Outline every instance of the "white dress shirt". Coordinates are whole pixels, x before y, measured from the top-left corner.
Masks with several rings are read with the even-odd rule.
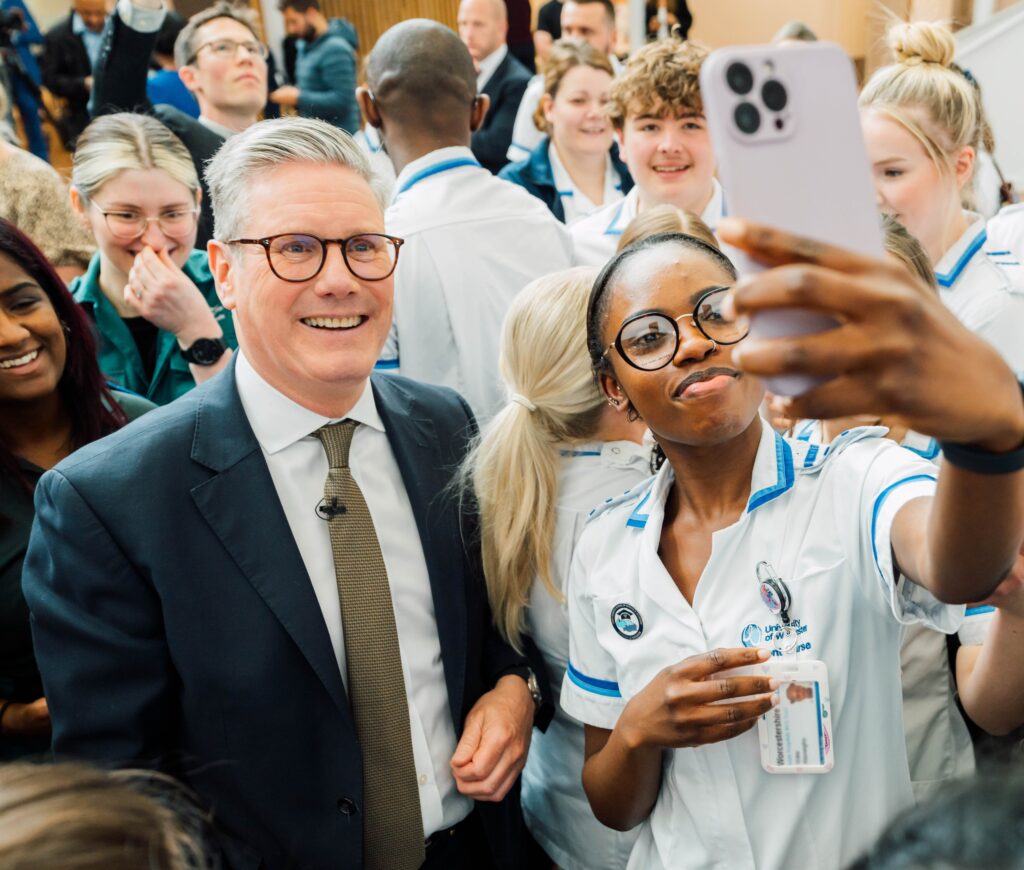
[[[530,281],[572,265],[571,239],[565,229],[542,202],[518,186],[497,178],[482,168],[468,147],[448,147],[430,153],[405,166],[397,178],[393,200],[385,216],[387,231],[405,239],[395,274],[394,320],[377,369],[452,388],[464,396],[478,418],[489,419],[505,402],[505,390],[498,373],[498,349],[504,317],[514,296]]]
[[[486,57],[479,61],[479,71],[477,75],[477,92],[482,93],[486,85],[508,53],[508,45],[503,43],[500,47]]]
[[[652,813],[642,824],[628,867],[635,870],[727,868],[731,870],[835,870],[845,867],[871,845],[886,825],[913,802],[902,724],[899,649],[903,626],[919,621],[945,632],[957,630],[965,608],[941,604],[926,589],[900,576],[893,565],[890,533],[895,516],[909,500],[934,494],[937,472],[932,464],[884,438],[885,428],[851,429],[825,449],[780,437],[764,423],[747,508],[734,524],[713,533],[710,556],[689,604],[663,565],[659,551],[666,501],[674,481],[668,462],[655,478],[594,512],[577,545],[569,580],[570,659],[561,695],[562,709],[585,723],[611,730],[628,702],[665,666],[718,647],[757,646],[773,650],[778,621],[761,599],[755,566],[767,559],[789,586],[800,643],[791,654],[795,660],[821,660],[827,665],[835,768],[822,775],[771,775],[762,769],[757,729],[713,745],[665,751],[661,787]],[[618,633],[610,615],[626,603],[635,610],[643,631],[632,638]]]
[[[370,511],[387,571],[394,608],[411,729],[412,745],[425,836],[456,823],[471,813],[473,800],[458,793],[449,766],[457,742],[449,707],[429,575],[412,508],[368,381],[360,399],[345,418],[358,421],[350,449],[349,467]],[[314,511],[323,494],[329,467],[326,452],[313,432],[331,421],[299,405],[268,384],[239,351],[235,375],[241,403],[263,453],[286,518],[320,606],[343,680],[348,684],[339,596],[328,526]]]

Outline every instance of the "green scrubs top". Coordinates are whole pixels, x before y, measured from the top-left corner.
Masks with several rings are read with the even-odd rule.
[[[93,257],[85,274],[74,279],[69,286],[70,291],[95,322],[98,334],[100,369],[109,380],[145,397],[159,405],[167,404],[196,386],[188,363],[183,359],[175,335],[164,330],[158,332],[155,365],[152,378],[148,380],[141,356],[129,329],[99,286],[100,258],[99,253]],[[190,255],[182,270],[198,288],[214,313],[223,332],[223,341],[232,349],[238,347],[230,313],[220,305],[205,251],[195,250]]]

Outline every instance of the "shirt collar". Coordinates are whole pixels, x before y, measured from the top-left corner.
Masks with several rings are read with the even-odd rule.
[[[394,188],[393,201],[403,192],[422,179],[458,166],[473,165],[479,167],[479,163],[470,148],[465,146],[451,146],[435,150],[411,162],[404,167],[396,179]]]
[[[479,62],[480,68],[477,77],[477,88],[478,92],[482,92],[486,85],[508,53],[508,45],[503,43],[500,47]]]
[[[242,405],[257,440],[266,453],[275,454],[311,435],[322,426],[337,421],[321,415],[297,403],[274,388],[253,368],[243,352],[239,351],[235,371],[236,384]],[[377,410],[369,379],[367,379],[362,394],[353,407],[342,419],[350,419],[382,432],[384,426]]]
[[[206,117],[200,115],[198,120],[203,126],[226,139],[230,138],[235,135],[235,131]]]
[[[632,219],[637,215],[638,209],[639,188],[634,186],[632,190],[618,204],[603,235],[610,235],[619,236]]]
[[[952,287],[975,255],[981,251],[987,238],[985,219],[977,213],[965,210],[964,216],[969,222],[967,229],[935,266],[936,279],[940,287],[948,289]]]

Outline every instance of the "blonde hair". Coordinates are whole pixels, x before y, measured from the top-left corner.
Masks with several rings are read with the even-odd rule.
[[[919,241],[901,224],[889,215],[883,215],[882,222],[884,237],[884,245],[887,252],[901,261],[911,273],[921,278],[928,286],[937,291],[938,286],[934,271],[928,256]]]
[[[712,231],[700,217],[667,204],[663,204],[641,212],[629,222],[619,239],[616,249],[616,254],[637,241],[663,233],[679,233],[697,238],[715,248],[720,249],[719,244]]]
[[[72,165],[72,184],[84,199],[89,200],[110,180],[125,170],[161,169],[195,194],[200,188],[197,172],[190,154],[180,139],[159,121],[146,115],[131,113],[118,113],[99,117],[92,121],[78,139]]]
[[[555,42],[545,62],[544,73],[545,95],[554,99],[563,80],[569,71],[580,66],[588,66],[594,69],[606,72],[609,76],[614,77],[614,71],[607,56],[598,51],[588,44],[569,40],[560,40]],[[547,134],[551,132],[550,125],[546,119],[541,100],[534,112],[533,120],[537,129]]]
[[[953,167],[952,155],[967,146],[977,149],[981,145],[985,123],[976,89],[953,64],[956,44],[950,28],[942,23],[920,21],[895,23],[888,31],[887,42],[897,62],[877,70],[864,87],[859,100],[861,107],[878,110],[899,123],[918,140],[931,160],[942,173],[951,174]]]
[[[189,829],[200,816],[191,794],[169,777],[150,771],[106,771],[75,763],[37,765],[23,762],[0,766],[0,866],[7,870],[34,870],[41,867],[68,870],[202,870],[214,866],[202,847],[202,832]]]
[[[613,82],[609,96],[609,115],[615,127],[622,130],[627,116],[640,116],[657,112],[680,116],[689,113],[704,113],[699,83],[699,71],[710,50],[697,43],[669,38],[645,45],[629,59],[623,71]]]
[[[576,267],[535,280],[517,295],[504,322],[499,358],[501,375],[513,397],[487,427],[463,466],[463,476],[471,482],[479,505],[484,573],[494,621],[503,636],[518,649],[526,626],[525,613],[534,579],[539,577],[551,595],[560,601],[564,599],[550,568],[555,522],[560,445],[592,437],[596,430],[604,401],[594,379],[587,350],[585,321],[589,294],[598,270]]]

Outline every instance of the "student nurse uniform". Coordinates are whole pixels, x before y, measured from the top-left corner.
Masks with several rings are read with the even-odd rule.
[[[560,703],[569,714],[596,727],[612,729],[627,702],[667,666],[716,647],[775,646],[770,637],[779,624],[761,600],[754,567],[762,560],[770,562],[792,594],[791,619],[800,621],[795,659],[823,660],[828,669],[835,768],[824,774],[771,775],[762,770],[757,728],[730,740],[701,747],[666,751],[660,791],[651,815],[643,824],[628,866],[635,869],[725,868],[840,868],[855,859],[912,799],[901,713],[899,650],[903,624],[920,621],[946,632],[957,630],[965,608],[941,604],[926,589],[894,575],[890,541],[892,519],[908,501],[934,493],[936,472],[930,463],[882,437],[881,427],[852,429],[826,449],[782,438],[764,422],[747,507],[736,523],[713,534],[711,556],[689,606],[658,556],[664,508],[674,477],[667,462],[651,482],[600,509],[590,521],[576,549],[569,588],[570,658]],[[622,634],[610,616],[626,605],[636,614],[636,626]]]

